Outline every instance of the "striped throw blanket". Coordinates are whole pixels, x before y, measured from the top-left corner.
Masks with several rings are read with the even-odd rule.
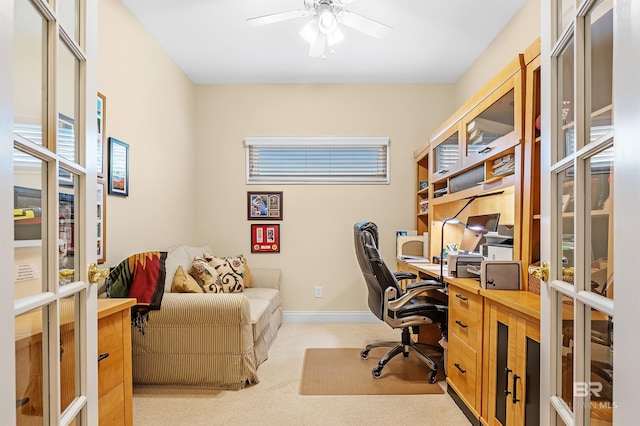
[[[159,309],[163,298],[166,272],[165,263],[167,252],[145,252],[130,256],[112,269],[107,280],[107,297],[114,298],[122,297],[135,298],[138,303],[132,307],[132,324],[144,335],[144,323],[148,318],[149,311]]]

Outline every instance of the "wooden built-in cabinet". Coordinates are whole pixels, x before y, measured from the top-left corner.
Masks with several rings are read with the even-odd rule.
[[[446,218],[453,217],[471,196],[496,192],[497,196],[478,199],[461,213],[458,219],[464,222],[469,215],[500,212],[500,223],[513,226],[514,240],[514,256],[520,256],[520,229],[522,173],[523,106],[524,88],[524,55],[519,55],[473,97],[436,130],[430,139],[428,154],[423,150],[416,153],[416,164],[429,174],[428,208],[429,252],[432,257],[440,253],[440,223]],[[462,229],[448,227],[445,231],[445,242],[460,242]],[[417,228],[426,220],[418,215]]]
[[[535,309],[539,310],[539,297],[528,292],[519,292],[522,297],[510,298],[508,306],[485,296],[484,341],[484,396],[482,418],[487,425],[540,425],[540,420],[540,380],[539,376],[540,366],[540,337],[539,318],[532,317],[513,307],[521,300]]]
[[[135,303],[135,299],[99,299],[98,304],[98,396],[99,422],[100,426],[123,425],[129,426],[133,424],[132,407],[132,371],[131,348],[131,319],[130,308]]]
[[[449,297],[447,375],[448,391],[473,424],[508,425],[535,424],[539,403],[536,399],[539,387],[539,295],[528,292],[527,267],[539,260],[540,228],[540,139],[539,119],[540,111],[540,40],[536,40],[511,62],[463,106],[435,131],[427,148],[415,152],[419,183],[428,175],[428,193],[418,191],[417,229],[421,232],[429,231],[429,253],[431,257],[438,255],[442,249],[440,239],[444,231],[444,244],[460,242],[464,227],[452,225],[442,228],[443,221],[459,213],[458,219],[464,223],[470,215],[500,213],[499,223],[513,228],[513,259],[522,261],[521,291],[481,290],[477,281],[471,279],[445,278],[449,285]],[[428,216],[420,212],[420,202],[428,197]],[[465,207],[469,199],[477,195],[492,195],[476,199]]]

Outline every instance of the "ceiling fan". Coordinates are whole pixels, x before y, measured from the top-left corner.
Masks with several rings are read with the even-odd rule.
[[[343,40],[344,36],[339,26],[341,24],[359,31],[372,37],[381,39],[389,35],[393,28],[389,26],[345,9],[346,5],[354,0],[304,0],[304,9],[277,13],[247,19],[248,24],[255,27],[270,24],[311,16],[312,18],[303,28],[299,34],[310,44],[309,56],[315,57],[324,56],[327,46],[331,47]]]

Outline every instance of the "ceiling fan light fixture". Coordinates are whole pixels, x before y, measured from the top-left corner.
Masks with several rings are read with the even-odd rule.
[[[325,34],[330,34],[336,30],[337,26],[337,21],[336,17],[327,5],[320,5],[318,12],[318,18],[319,30]]]
[[[304,26],[300,32],[300,36],[306,41],[311,44],[315,43],[317,39],[319,30],[318,25],[318,19],[314,17]]]
[[[335,30],[327,35],[327,43],[329,46],[333,46],[344,40],[344,35],[340,28],[336,26]]]

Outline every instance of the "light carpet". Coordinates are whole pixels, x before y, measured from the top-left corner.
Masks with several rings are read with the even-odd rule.
[[[284,323],[273,345],[269,350],[269,359],[258,368],[260,383],[239,391],[203,391],[179,389],[154,390],[134,388],[133,402],[134,426],[211,426],[221,425],[264,426],[372,426],[396,426],[402,422],[424,426],[468,426],[469,422],[448,394],[403,395],[308,396],[299,394],[300,378],[305,350],[309,348],[325,347],[344,348],[362,347],[371,341],[400,339],[399,333],[381,322],[369,324],[314,324]],[[439,385],[445,387],[445,382],[440,380]]]
[[[430,384],[427,378],[429,369],[419,358],[411,354],[406,358],[401,355],[396,356],[387,363],[383,370],[381,378],[374,378],[371,373],[372,369],[376,367],[381,358],[390,348],[375,348],[371,350],[368,359],[364,360],[360,357],[361,348],[309,348],[305,350],[299,394],[304,395],[391,395],[432,394],[445,393],[439,384]]]

